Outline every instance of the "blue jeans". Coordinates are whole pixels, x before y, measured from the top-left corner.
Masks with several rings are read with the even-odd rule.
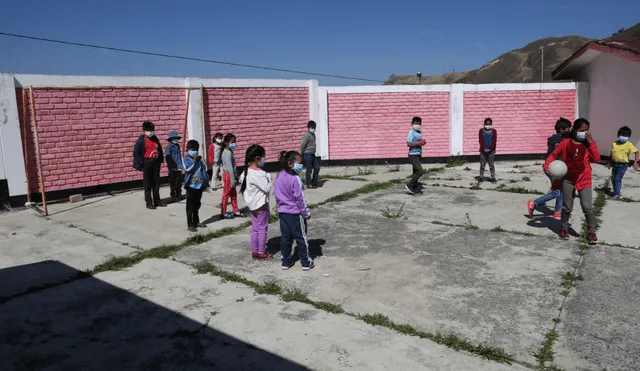
[[[304,165],[306,169],[306,185],[317,185],[320,166],[318,159],[314,154],[304,154],[303,159]]]
[[[307,229],[307,223],[301,215],[297,214],[289,214],[279,213],[279,219],[281,234],[281,239],[280,244],[281,252],[282,266],[287,266],[294,261],[293,251],[293,241],[296,240],[300,262],[303,267],[309,267],[313,261],[309,255],[309,248],[306,235]]]
[[[628,167],[628,163],[615,163],[612,167],[612,172],[611,179],[614,192],[615,196],[620,196],[621,194],[622,183],[622,179]]]
[[[542,205],[551,200],[555,198],[556,199],[554,212],[561,212],[563,203],[563,193],[559,190],[553,190],[548,193],[534,200],[534,204],[536,207]]]

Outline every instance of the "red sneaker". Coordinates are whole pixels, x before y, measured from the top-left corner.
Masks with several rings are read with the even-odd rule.
[[[561,230],[559,234],[559,237],[564,240],[567,240],[569,237],[568,231],[566,230]]]
[[[535,205],[533,200],[528,200],[527,203],[528,212],[529,218],[533,218],[533,212],[535,208]]]
[[[554,218],[555,219],[560,220],[561,218],[561,212],[554,212],[553,216]]]
[[[587,238],[588,236],[588,244],[593,245],[597,244],[598,241],[597,236],[595,232],[589,232]]]
[[[265,253],[263,254],[256,254],[256,260],[259,261],[265,261],[272,260],[273,256],[273,254]]]

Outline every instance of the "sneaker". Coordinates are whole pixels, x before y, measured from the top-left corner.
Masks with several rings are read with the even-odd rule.
[[[560,220],[561,218],[561,212],[554,212],[553,217],[555,219]]]
[[[422,195],[423,193],[422,189],[418,187],[414,189],[414,192],[417,194]]]
[[[535,209],[535,205],[533,200],[528,200],[527,203],[528,212],[529,218],[533,218],[533,213]]]
[[[314,262],[311,262],[309,266],[303,266],[302,269],[304,271],[308,271],[314,268],[315,266]]]
[[[566,230],[561,230],[559,234],[559,237],[564,240],[568,240],[569,236],[568,231]]]
[[[222,215],[223,220],[224,219],[233,219],[234,217],[234,215],[232,213],[228,212]]]
[[[156,206],[151,204],[147,204],[146,207],[147,209],[154,210],[156,209]]]
[[[620,194],[619,196],[618,194],[616,197],[615,195],[615,200],[620,200],[621,198]]]
[[[206,228],[207,226],[207,225],[203,223],[200,223],[196,226],[199,228]]]
[[[166,204],[162,202],[159,202],[154,205],[157,207],[167,207],[167,205]]]
[[[197,232],[197,228],[193,226],[189,226],[191,227],[188,227],[188,231],[191,232]]]
[[[268,253],[263,253],[265,254],[256,254],[256,259],[254,260],[261,261],[267,261],[272,259],[273,257],[273,255]]]
[[[498,181],[494,178],[491,178],[490,181],[491,183],[496,184],[497,182]]]
[[[312,187],[312,185],[311,184],[307,184],[306,187],[306,189],[311,189]]]
[[[244,213],[243,215],[242,213],[238,211],[239,212],[236,212],[232,215],[235,217],[242,218],[244,217]]]
[[[282,263],[284,264],[281,267],[282,270],[287,270],[294,266],[294,262],[291,262],[287,264]]]
[[[410,184],[406,184],[405,187],[407,190],[409,194],[414,195],[416,194],[414,189],[413,188],[408,185]]]
[[[598,240],[597,236],[595,232],[589,232],[587,237],[589,246],[590,245],[594,245],[597,244]]]

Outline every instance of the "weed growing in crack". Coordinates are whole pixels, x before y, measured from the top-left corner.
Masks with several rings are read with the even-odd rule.
[[[479,228],[479,227],[473,224],[470,218],[469,213],[466,213],[467,223],[465,227],[466,229],[471,230],[478,230]]]
[[[545,339],[541,347],[533,354],[538,363],[539,369],[546,370],[550,366],[554,359],[554,355],[553,346],[554,342],[558,339],[558,332],[554,329],[550,329],[545,335]]]
[[[498,187],[494,190],[501,192],[513,193],[524,194],[536,194],[541,195],[545,193],[535,190],[529,189],[522,187],[504,187],[502,188]]]
[[[381,211],[383,216],[387,217],[388,218],[394,219],[403,217],[404,215],[402,212],[405,205],[405,203],[403,203],[397,212],[392,212],[387,205],[386,207],[385,205],[385,209]]]
[[[286,302],[294,301],[304,303],[311,305],[316,308],[332,313],[340,314],[345,312],[343,308],[340,305],[321,301],[314,301],[308,298],[306,294],[297,289],[287,291],[281,295],[282,300]]]
[[[497,233],[508,232],[500,226],[497,226],[490,231],[495,232],[499,232]]]
[[[522,178],[523,179],[521,180],[526,182],[531,180],[531,178],[527,176],[525,176]]]
[[[361,178],[345,175],[322,175],[318,178],[323,179],[327,179],[342,180],[361,181],[367,181],[367,179]]]
[[[393,166],[388,163],[387,162],[387,166],[388,172],[394,173],[392,172],[399,172],[400,170],[400,165],[393,165]]]
[[[443,171],[445,170],[445,167],[437,167],[433,168],[425,169],[425,174],[428,174]]]
[[[563,284],[562,282],[563,289],[562,293],[564,296],[568,296],[570,294],[571,290],[575,285],[577,281],[583,280],[582,276],[577,274],[577,267],[572,271],[567,272],[562,276]]]
[[[278,295],[282,293],[282,288],[275,282],[277,281],[265,281],[264,284],[260,285],[259,286],[255,288],[256,293],[261,294]]]
[[[514,169],[523,168],[525,167],[523,165],[519,165],[517,164],[513,166]]]
[[[470,183],[470,188],[468,189],[475,190],[480,190],[482,189],[479,180],[478,182]]]
[[[358,166],[357,168],[358,172],[358,175],[363,176],[374,174],[375,170],[375,169],[373,165],[365,165],[362,167]]]
[[[519,182],[516,180],[513,179],[509,180],[509,183],[513,184]]]
[[[447,168],[456,167],[464,165],[467,161],[465,157],[463,156],[450,156],[447,161],[447,164],[445,165]]]

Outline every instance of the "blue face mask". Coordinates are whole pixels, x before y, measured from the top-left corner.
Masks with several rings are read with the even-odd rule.
[[[313,134],[314,132],[315,134],[315,129],[310,129],[309,132]]]
[[[237,146],[237,144],[235,143],[231,143],[230,145],[229,143],[229,148],[232,150],[236,148]]]
[[[263,167],[265,165],[265,161],[264,158],[258,163],[258,167]]]
[[[621,143],[624,143],[628,141],[629,139],[629,137],[623,136],[619,136],[619,138],[618,138]]]
[[[576,138],[581,141],[581,140],[585,140],[586,138],[586,132],[576,132]]]
[[[198,151],[194,151],[190,150],[191,151],[188,151],[189,156],[192,157],[196,157],[198,155]]]
[[[302,172],[303,168],[303,164],[299,163],[295,163],[293,167],[293,171],[297,174],[300,174]]]

